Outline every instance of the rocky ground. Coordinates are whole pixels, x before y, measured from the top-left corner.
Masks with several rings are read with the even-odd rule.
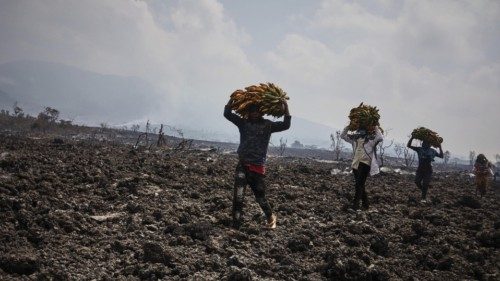
[[[356,212],[347,207],[353,193],[352,175],[330,172],[340,164],[323,163],[297,158],[270,158],[268,168],[268,196],[278,216],[278,228],[272,232],[261,227],[264,220],[251,192],[247,190],[245,223],[239,231],[230,227],[232,175],[237,160],[235,155],[208,151],[134,150],[131,146],[102,143],[59,141],[0,135],[0,280],[302,280],[500,280],[500,220],[498,187],[483,198],[476,198],[472,181],[466,173],[436,173],[428,203],[420,203],[410,175],[387,173],[370,178],[367,184],[372,203],[370,211]]]

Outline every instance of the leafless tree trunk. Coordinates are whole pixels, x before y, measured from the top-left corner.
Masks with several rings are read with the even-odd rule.
[[[193,140],[189,139],[185,139],[183,130],[182,129],[171,126],[166,125],[170,130],[175,131],[180,138],[181,138],[181,140],[177,145],[175,149],[177,150],[181,150],[190,149],[193,143]]]
[[[388,145],[384,145],[384,143],[382,142],[377,146],[379,150],[379,154],[381,162],[381,166],[385,166],[385,155],[386,149],[390,148],[394,143],[394,139],[393,141],[392,139]],[[392,129],[386,129],[383,133],[384,139],[387,139],[388,134],[389,136],[389,131]]]
[[[335,133],[330,135],[331,143],[331,147],[333,151],[335,156],[335,160],[339,161],[341,153],[345,147],[344,142],[341,138],[341,131],[339,130],[338,129]]]
[[[286,149],[287,145],[287,139],[280,138],[279,143],[280,141],[279,148],[279,155],[282,156],[283,156],[284,153]]]
[[[150,123],[148,119],[146,124],[145,131],[145,138],[146,146],[150,145],[149,144],[149,139],[150,127]]]
[[[161,124],[161,125],[158,136],[157,145],[159,147],[161,147],[165,145],[165,142],[163,130],[163,124]]]
[[[139,124],[135,124],[131,126],[131,130],[135,133],[136,132],[140,129],[140,125]]]
[[[23,109],[22,108],[18,106],[18,102],[16,101],[13,106],[14,114],[17,117],[22,117],[24,116],[23,111]]]
[[[451,157],[451,153],[447,150],[448,151],[445,151],[443,159],[445,165],[447,166]]]
[[[390,145],[383,145],[383,143],[381,143],[378,145],[380,158],[382,167],[385,166],[385,153],[386,149],[390,148],[394,143],[394,140],[391,140],[389,144]]]
[[[140,133],[138,137],[136,143],[134,147],[137,148],[138,148],[139,144],[140,144],[141,138],[146,137],[146,133]]]
[[[403,154],[404,148],[405,147],[404,144],[396,143],[394,149],[394,151],[398,159],[400,159],[402,154]]]
[[[474,151],[470,151],[469,156],[469,160],[470,166],[473,166],[476,158],[476,152]]]

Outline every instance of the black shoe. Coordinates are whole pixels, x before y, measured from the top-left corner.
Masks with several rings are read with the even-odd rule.
[[[359,210],[360,208],[359,203],[361,202],[357,201],[354,201],[352,205],[352,209],[355,210]]]
[[[242,222],[240,221],[233,221],[232,226],[234,229],[239,230],[242,224]]]

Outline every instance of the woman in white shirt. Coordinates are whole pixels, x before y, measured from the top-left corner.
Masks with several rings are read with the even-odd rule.
[[[365,183],[368,175],[374,175],[379,173],[379,167],[376,155],[376,146],[383,141],[383,136],[380,129],[377,126],[374,133],[370,134],[363,130],[358,130],[349,135],[348,127],[345,127],[341,135],[341,138],[352,145],[353,149],[353,159],[351,167],[352,167],[355,180],[355,195],[353,205],[353,209],[359,209],[359,204],[362,200],[362,206],[366,211],[369,207],[368,197],[365,188]]]

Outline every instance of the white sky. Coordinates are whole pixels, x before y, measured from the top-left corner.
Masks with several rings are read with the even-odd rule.
[[[164,112],[151,113],[151,119],[183,120],[187,123],[207,127],[232,126],[222,118],[222,108],[233,90],[258,82],[273,81],[289,92],[291,114],[338,128],[346,125],[348,110],[362,101],[380,107],[383,128],[391,128],[390,137],[404,142],[413,128],[422,125],[438,131],[445,139],[443,147],[455,154],[467,155],[472,149],[490,156],[500,152],[500,51],[500,1],[445,1],[398,1],[386,0],[346,1],[328,0],[320,1],[298,0],[257,1],[211,0],[144,1],[122,0],[0,0],[0,63],[23,59],[32,59],[62,63],[101,73],[140,77],[164,92]]]

